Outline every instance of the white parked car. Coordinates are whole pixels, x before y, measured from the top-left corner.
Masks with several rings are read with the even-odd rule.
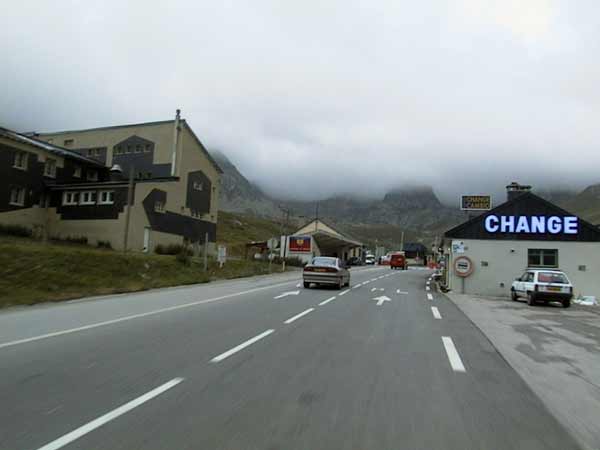
[[[538,301],[548,302],[551,301],[560,301],[565,308],[570,306],[573,295],[573,287],[566,274],[560,270],[544,269],[528,269],[524,274],[513,282],[511,289],[511,296],[512,300],[516,301],[521,297],[527,298],[528,304],[533,305]]]
[[[375,257],[372,255],[367,255],[365,259],[365,264],[370,265],[374,265],[375,263]]]

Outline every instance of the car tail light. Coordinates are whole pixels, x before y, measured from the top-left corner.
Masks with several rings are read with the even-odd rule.
[[[305,267],[304,270],[306,272],[314,272],[314,268],[312,267]]]
[[[334,268],[326,268],[325,271],[329,273],[337,273],[338,271],[338,269]]]

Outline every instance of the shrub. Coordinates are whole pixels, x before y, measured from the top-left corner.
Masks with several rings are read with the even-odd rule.
[[[184,253],[184,246],[180,244],[167,244],[169,245],[158,244],[155,248],[155,253],[162,255],[179,255],[180,253]],[[189,256],[193,255],[193,250],[185,247],[185,253]]]
[[[110,241],[104,241],[100,240],[98,241],[97,242],[97,247],[100,248],[112,249],[112,245],[111,245]]]
[[[24,237],[32,237],[32,230],[24,226],[16,225],[0,224],[0,234],[3,234]]]
[[[176,254],[176,260],[186,266],[192,265],[191,264],[191,257],[190,252],[186,249],[182,247],[181,251],[180,252]]]
[[[298,257],[285,257],[286,265],[298,267],[302,267],[306,264]],[[281,264],[282,262],[282,258],[278,256],[277,256],[273,258],[273,263],[276,264]]]

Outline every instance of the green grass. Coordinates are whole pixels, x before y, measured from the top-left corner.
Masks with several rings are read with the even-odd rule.
[[[245,251],[245,244],[252,241],[264,241],[270,238],[280,236],[282,232],[281,222],[275,220],[265,219],[243,214],[232,213],[220,211],[217,229],[217,240],[219,244],[226,245],[229,255],[234,255],[243,256]],[[295,227],[283,227],[283,233],[289,233],[293,232]]]
[[[219,279],[229,279],[269,273],[268,264],[263,262],[229,260],[221,270],[214,260],[210,262],[208,272],[204,272],[201,259],[193,258],[189,267],[177,261],[175,256],[165,255],[124,254],[116,251],[97,249],[83,245],[51,243],[47,244],[28,238],[0,235],[0,307],[12,305],[27,305],[45,301],[58,301],[88,296],[138,291],[154,288],[207,282]]]

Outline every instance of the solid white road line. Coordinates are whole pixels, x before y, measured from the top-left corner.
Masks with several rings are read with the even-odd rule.
[[[433,300],[433,298],[432,294],[428,293],[427,296],[428,300]]]
[[[451,338],[443,335],[442,339],[446,352],[452,368],[456,372],[466,372],[466,370]]]
[[[221,361],[236,353],[258,341],[271,334],[276,330],[270,329],[254,337],[231,349],[211,359],[211,362],[216,363]]]
[[[310,308],[297,315],[289,319],[284,322],[285,324],[289,324],[309,313],[315,310],[313,309],[315,308]]]
[[[182,378],[176,378],[168,382],[137,398],[98,418],[53,441],[37,450],[56,450],[61,448],[107,423],[126,413],[172,388],[184,380]]]
[[[290,284],[292,282],[286,282],[267,286],[261,287],[208,299],[183,304],[159,309],[143,313],[131,315],[70,329],[58,331],[37,336],[4,343],[0,343],[0,349],[26,343],[59,336],[91,329],[140,318],[146,317],[163,313],[191,307],[247,294]]]
[[[330,298],[325,300],[320,303],[319,302],[319,306],[321,306],[325,305],[330,302],[334,300],[337,297],[335,296],[331,297]]]
[[[442,319],[441,315],[437,307],[433,306],[432,308],[431,306],[432,313],[435,319]]]
[[[339,292],[339,296],[343,296],[344,295],[350,291],[350,289],[348,289],[344,291],[340,293]]]

